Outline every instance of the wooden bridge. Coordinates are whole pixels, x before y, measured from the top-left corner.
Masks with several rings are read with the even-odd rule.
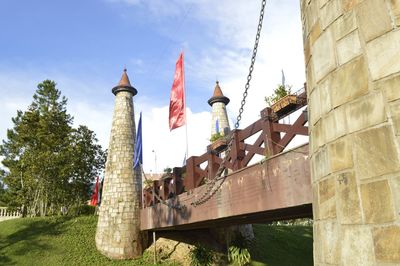
[[[312,217],[312,193],[308,153],[308,143],[290,150],[284,150],[296,135],[308,135],[307,118],[307,113],[304,109],[292,124],[281,124],[283,118],[307,105],[306,90],[305,88],[293,95],[288,95],[272,106],[261,111],[261,118],[254,123],[242,130],[233,130],[226,139],[221,139],[208,146],[207,152],[202,155],[190,157],[187,161],[186,166],[181,168],[174,168],[171,174],[165,175],[162,179],[153,181],[152,186],[143,189],[143,208],[141,212],[141,229],[154,231],[163,230],[182,230],[239,224],[245,224],[306,217]],[[227,176],[214,179],[222,162],[228,172]],[[262,156],[262,160],[255,164],[249,165],[255,155]],[[232,141],[229,153],[225,154],[230,137]]]

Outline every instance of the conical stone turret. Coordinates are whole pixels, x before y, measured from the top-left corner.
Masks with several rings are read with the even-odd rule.
[[[131,85],[125,69],[118,85],[111,90],[115,96],[115,104],[107,159],[105,171],[105,177],[96,235],[96,245],[98,250],[103,254],[110,258],[119,259],[124,259],[136,257],[141,255],[143,250],[143,243],[140,231],[141,183],[141,171],[133,169],[134,143],[136,134],[135,129],[133,98],[137,93],[136,89]]]
[[[218,82],[217,80],[213,95],[208,101],[209,104],[212,108],[211,134],[212,137],[215,133],[219,133],[222,135],[227,135],[230,131],[230,127],[226,109],[226,105],[230,102],[229,98],[225,97],[223,94]]]

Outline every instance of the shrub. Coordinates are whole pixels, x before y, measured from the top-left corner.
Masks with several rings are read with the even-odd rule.
[[[243,248],[234,246],[230,246],[228,252],[228,257],[229,261],[233,263],[234,265],[238,265],[240,266],[248,264],[251,260],[251,256],[249,251],[248,248]]]
[[[272,105],[282,98],[290,94],[291,94],[291,86],[287,86],[279,85],[278,86],[274,91],[274,92],[271,96],[267,97],[265,97],[265,100],[270,107]]]
[[[94,215],[96,211],[96,207],[95,206],[85,205],[78,205],[76,206],[71,206],[68,210],[68,215],[74,216],[85,215]]]
[[[231,244],[228,249],[228,259],[233,265],[237,265],[242,266],[250,263],[251,259],[251,256],[249,250],[250,243],[241,235],[237,235],[235,239]]]
[[[213,252],[208,248],[200,244],[196,244],[194,248],[191,249],[190,254],[190,261],[191,265],[196,266],[210,266],[213,264],[215,257]]]
[[[213,142],[223,137],[223,135],[219,132],[214,134],[213,134],[210,139],[211,142]]]

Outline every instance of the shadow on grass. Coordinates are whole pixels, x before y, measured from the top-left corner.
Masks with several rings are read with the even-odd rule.
[[[50,218],[23,218],[10,221],[1,222],[0,239],[0,260],[1,264],[16,264],[13,260],[13,256],[23,256],[28,253],[39,253],[44,250],[50,249],[50,247],[47,243],[47,237],[60,235],[64,230],[64,223],[73,217],[58,217]]]
[[[251,251],[252,260],[255,262],[251,264],[253,265],[261,266],[262,265],[274,266],[293,265],[299,266],[304,265],[313,265],[313,231],[312,226],[281,226],[259,225],[253,225],[253,227],[256,239],[252,246]]]

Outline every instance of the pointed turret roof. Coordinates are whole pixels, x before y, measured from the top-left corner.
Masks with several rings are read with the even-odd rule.
[[[224,96],[221,89],[219,85],[219,81],[216,81],[216,85],[214,91],[213,97],[219,97]]]
[[[218,102],[223,102],[226,106],[230,101],[230,99],[223,95],[222,91],[219,85],[219,81],[216,81],[216,85],[215,86],[213,95],[208,101],[208,102],[211,107],[213,103]]]
[[[131,86],[129,78],[127,74],[127,70],[128,69],[124,68],[121,78],[117,86],[115,86],[112,90],[112,91],[115,96],[118,92],[123,91],[127,91],[132,93],[134,97],[137,93],[137,90],[132,86]]]
[[[118,85],[121,86],[131,86],[128,75],[127,74],[127,70],[128,69],[124,68],[122,76],[120,81]]]

